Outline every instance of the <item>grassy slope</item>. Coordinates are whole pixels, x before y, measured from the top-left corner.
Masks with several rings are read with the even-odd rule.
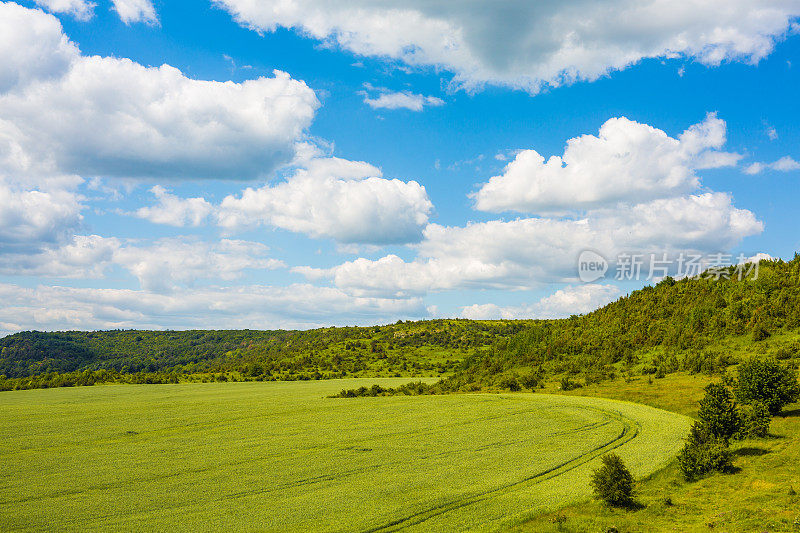
[[[393,526],[428,531],[449,531],[466,528],[495,529],[528,513],[587,498],[589,473],[597,464],[599,455],[613,448],[642,476],[674,455],[688,426],[685,418],[639,405],[599,399],[523,394],[434,396],[332,399],[325,395],[366,381],[338,381],[110,386],[6,392],[0,398],[0,455],[4,466],[0,474],[0,529],[143,529],[156,530],[175,529],[361,531]],[[383,385],[396,385],[402,380],[383,380]]]
[[[740,470],[734,474],[717,474],[694,483],[686,483],[681,480],[675,463],[638,483],[638,499],[645,507],[637,511],[624,511],[608,509],[596,501],[569,506],[557,512],[541,515],[518,527],[519,531],[554,531],[593,532],[615,527],[621,532],[678,531],[800,531],[800,497],[790,494],[790,488],[800,492],[800,403],[786,408],[784,415],[773,419],[770,437],[734,443],[736,455],[735,464]],[[703,395],[702,388],[712,380],[706,376],[677,373],[648,383],[648,377],[639,377],[628,383],[622,380],[593,385],[566,394],[606,397],[639,402],[691,416],[696,415],[698,401]],[[567,519],[560,527],[553,520],[559,514]],[[664,498],[671,498],[672,505],[665,505]]]

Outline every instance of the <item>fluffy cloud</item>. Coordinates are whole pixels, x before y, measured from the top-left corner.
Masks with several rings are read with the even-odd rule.
[[[96,235],[83,236],[79,235],[72,238],[59,246],[53,246],[45,248],[35,253],[8,253],[0,254],[0,273],[10,275],[41,276],[63,278],[99,278],[105,275],[113,263],[114,255],[121,247],[121,240],[114,238],[106,238]]]
[[[142,288],[149,291],[162,292],[171,291],[185,285],[191,285],[198,280],[220,279],[228,281],[238,278],[245,269],[272,269],[284,267],[283,262],[266,257],[267,247],[259,243],[224,239],[217,243],[211,244],[201,241],[172,238],[161,240],[150,246],[125,246],[116,251],[113,256],[113,261],[129,271],[138,279]]]
[[[69,14],[82,21],[88,21],[93,17],[94,13],[95,3],[82,0],[35,0],[35,3],[51,12]]]
[[[213,205],[203,198],[180,198],[157,186],[151,189],[158,200],[158,205],[138,209],[134,215],[157,223],[179,226],[198,226],[207,222],[217,223],[224,231],[231,232],[267,225],[309,235],[314,238],[332,238],[341,243],[378,245],[419,241],[433,207],[423,186],[414,181],[406,182],[381,178],[381,170],[367,163],[331,157],[315,157],[302,161],[302,167],[295,169],[284,181],[259,188],[247,188],[238,195],[229,195],[218,205]]]
[[[150,24],[154,24],[158,22],[158,18],[154,7],[150,0],[112,0],[114,8],[117,12],[124,23],[128,24],[136,22],[144,22]]]
[[[238,278],[247,270],[270,270],[286,267],[282,261],[268,257],[268,247],[259,243],[224,238],[218,242],[208,242],[182,237],[160,239],[152,243],[144,243],[94,235],[84,236],[78,235],[62,245],[49,247],[34,253],[0,253],[0,273],[11,275],[32,275],[63,278],[99,278],[105,276],[112,267],[124,268],[136,278],[143,289],[154,292],[167,292],[191,285],[200,280],[219,280],[230,281]]]
[[[71,232],[79,225],[82,219],[80,214],[81,206],[77,196],[72,192],[56,189],[48,191],[34,190],[26,190],[4,184],[0,178],[0,249],[4,252],[36,251],[44,246],[56,244],[71,236]]]
[[[111,239],[79,236],[84,200],[78,191],[86,176],[255,179],[295,159],[319,102],[311,89],[280,71],[273,76],[234,84],[192,80],[168,65],[150,69],[126,59],[82,55],[53,16],[9,2],[0,3],[0,91],[0,267],[4,272],[73,277],[102,275],[109,264],[124,260],[145,286],[169,286],[215,275],[226,278],[243,267],[239,257],[253,252],[248,268],[273,268],[272,260],[262,258],[263,250],[233,250],[235,240],[210,250],[197,243],[174,250],[189,266],[183,273],[175,261],[152,272],[148,270],[158,257],[151,255],[145,265],[130,253],[131,246]],[[179,200],[161,187],[155,189],[160,205],[138,211],[139,216],[174,225],[198,225],[210,209],[201,199]],[[50,2],[49,9],[66,9],[67,4]],[[192,248],[205,262],[192,260]],[[168,246],[156,251],[168,255]]]
[[[268,175],[294,157],[298,140],[303,137],[319,104],[314,92],[302,82],[294,80],[287,74],[276,71],[273,77],[248,80],[241,83],[204,81],[187,78],[177,69],[167,65],[156,68],[145,67],[126,59],[81,55],[63,33],[57,19],[40,11],[26,9],[12,3],[1,3],[0,16],[0,57],[9,58],[0,68],[0,118],[17,128],[23,148],[34,158],[50,156],[62,172],[90,176],[249,179]]]
[[[735,163],[740,156],[718,151],[725,142],[725,123],[712,114],[674,139],[650,126],[623,119],[610,119],[596,136],[585,135],[569,141],[564,157],[555,157],[546,162],[532,150],[518,154],[503,176],[494,178],[477,193],[477,207],[488,210],[518,210],[552,215],[538,218],[521,218],[510,221],[497,220],[452,227],[430,224],[424,229],[424,238],[414,247],[418,256],[410,261],[393,254],[375,260],[361,258],[328,268],[299,267],[294,269],[311,279],[330,278],[336,286],[356,294],[406,296],[442,290],[487,288],[500,289],[529,289],[546,283],[575,281],[577,257],[586,249],[596,250],[612,261],[622,253],[678,254],[682,252],[705,254],[729,250],[745,238],[763,232],[763,225],[752,212],[734,207],[731,195],[719,192],[687,193],[701,186],[695,170]],[[568,212],[570,217],[551,216]]]
[[[735,164],[739,155],[715,151],[725,143],[725,122],[710,113],[703,122],[692,126],[676,138],[670,137],[662,130],[621,117],[610,119],[603,124],[597,136],[585,135],[570,139],[562,156],[553,156],[546,160],[534,150],[521,150],[500,176],[493,177],[474,194],[475,208],[491,212],[514,211],[536,213],[548,213],[590,209],[622,202],[635,203],[684,194],[699,187],[700,182],[694,170]]]
[[[664,199],[613,210],[592,212],[584,219],[523,218],[512,221],[493,221],[469,224],[463,227],[448,227],[430,223],[425,230],[424,239],[416,246],[418,258],[410,262],[392,254],[374,261],[362,258],[327,269],[301,268],[294,269],[312,279],[331,278],[337,286],[358,294],[389,294],[396,296],[423,294],[428,291],[467,288],[529,289],[548,282],[571,281],[576,277],[576,261],[582,250],[593,249],[612,259],[622,252],[640,251],[656,253],[685,251],[708,253],[729,249],[748,236],[760,233],[764,226],[750,211],[734,208],[730,195],[723,193],[705,193],[680,198]]]
[[[158,23],[158,18],[154,6],[150,0],[112,0],[113,7],[122,21],[126,24],[137,22],[144,22],[150,24]],[[94,15],[94,10],[96,3],[83,0],[35,0],[36,4],[53,13],[63,13],[71,15],[82,21],[89,21]]]
[[[751,164],[744,169],[745,173],[752,175],[758,174],[767,169],[777,171],[787,172],[789,171],[800,170],[800,163],[789,156],[785,156],[771,163],[767,163],[755,162]]]
[[[183,199],[169,193],[163,186],[153,186],[151,191],[158,201],[158,205],[150,207],[142,207],[135,212],[136,216],[158,224],[164,224],[178,227],[202,225],[215,209],[211,204],[201,197]]]
[[[460,315],[464,318],[479,320],[512,319],[549,319],[562,318],[577,314],[585,314],[616,300],[621,294],[620,288],[612,285],[587,284],[579,286],[572,286],[561,289],[531,305],[501,307],[495,304],[476,304],[462,308]]]
[[[304,284],[276,287],[255,285],[235,287],[216,287],[178,290],[167,294],[135,290],[75,288],[44,286],[25,288],[8,284],[0,284],[0,299],[4,304],[0,309],[0,334],[29,329],[46,330],[140,328],[156,329],[219,328],[286,329],[317,327],[327,325],[373,324],[379,321],[426,317],[429,313],[419,299],[354,298],[335,288],[323,288]]]
[[[669,199],[660,199],[649,203],[636,205],[629,209],[594,215],[595,227],[599,234],[610,236],[617,248],[614,253],[627,249],[642,250],[662,248],[670,252],[684,250],[711,252],[731,249],[745,237],[761,233],[763,225],[752,212],[734,207],[730,194],[714,192]]]
[[[35,80],[44,80],[61,77],[66,74],[70,67],[79,57],[79,50],[63,33],[58,19],[36,10],[30,10],[13,3],[0,3],[0,58],[0,93]]]
[[[424,187],[414,181],[406,182],[381,178],[380,170],[364,162],[355,162],[337,158],[317,158],[310,161],[284,182],[256,189],[248,188],[239,196],[228,196],[220,203],[219,224],[224,228],[233,229],[255,224],[266,224],[319,238],[329,237],[344,243],[378,244],[401,243],[419,240],[432,207]]]
[[[36,159],[26,153],[19,142],[19,131],[12,125],[0,119],[0,254],[13,253],[34,253],[44,248],[56,245],[70,239],[74,231],[80,227],[82,220],[82,198],[75,192],[75,188],[82,180],[78,177],[58,173],[47,159]]]
[[[744,259],[738,263],[740,264],[757,263],[763,260],[768,261],[772,261],[776,260],[776,258],[767,253],[759,252],[754,255]]]
[[[406,91],[394,92],[384,88],[373,89],[378,93],[372,95],[367,91],[360,92],[364,97],[364,102],[374,109],[406,109],[417,112],[422,111],[424,107],[438,106],[442,106],[445,102],[439,98],[432,96],[427,96]]]
[[[556,2],[524,2],[505,0],[487,3],[417,0],[394,2],[382,0],[358,0],[343,2],[324,0],[214,0],[230,12],[241,25],[260,31],[273,31],[278,27],[291,28],[317,40],[336,44],[359,55],[392,58],[413,65],[442,67],[455,73],[455,83],[474,89],[486,83],[506,85],[536,92],[546,85],[556,86],[582,79],[593,80],[613,70],[623,69],[645,58],[689,57],[711,66],[731,59],[754,63],[767,56],[800,12],[800,3],[795,0],[679,0],[674,2],[617,0],[602,2],[571,0]]]

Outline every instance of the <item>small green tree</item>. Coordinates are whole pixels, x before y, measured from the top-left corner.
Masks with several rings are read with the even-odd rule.
[[[565,376],[561,380],[560,384],[561,386],[561,390],[566,391],[570,391],[581,387],[581,384],[576,381],[571,380],[570,378]]]
[[[630,505],[633,501],[633,485],[634,481],[632,475],[618,455],[612,453],[605,455],[602,459],[603,465],[592,474],[591,484],[597,497],[612,506],[623,506]]]
[[[541,381],[539,374],[532,371],[531,372],[525,373],[521,375],[519,380],[521,385],[526,388],[533,390],[539,386]]]
[[[732,470],[732,455],[725,440],[712,435],[704,425],[696,422],[691,429],[685,445],[678,457],[679,467],[686,481],[692,481],[712,472],[728,472]]]
[[[698,416],[704,429],[711,437],[722,440],[726,443],[740,431],[741,419],[732,394],[725,385],[718,383],[712,383],[705,387],[706,396],[700,401]]]
[[[749,405],[740,405],[739,408],[741,423],[740,433],[736,436],[739,438],[758,438],[767,437],[771,421],[771,415],[766,405],[763,402],[757,401]]]
[[[800,396],[800,387],[796,373],[792,370],[782,365],[775,359],[755,357],[741,363],[737,369],[737,377],[734,390],[737,400],[742,403],[749,404],[757,401],[764,402],[771,414],[778,414],[784,406],[798,400]]]
[[[513,392],[521,390],[520,384],[515,375],[506,375],[501,378],[499,382],[499,387]]]

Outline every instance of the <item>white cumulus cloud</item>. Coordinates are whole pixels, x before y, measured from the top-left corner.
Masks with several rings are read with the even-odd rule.
[[[63,243],[44,248],[34,253],[28,252],[6,253],[0,254],[0,273],[10,275],[41,276],[63,278],[100,278],[106,275],[108,271],[113,265],[114,255],[123,245],[118,238],[106,238],[96,235],[78,235],[63,239]]]
[[[800,12],[800,3],[796,0],[676,0],[668,3],[660,0],[612,0],[601,2],[582,0],[524,2],[509,0],[486,2],[454,2],[450,0],[353,0],[348,2],[324,0],[215,0],[216,4],[228,10],[240,24],[258,31],[274,31],[279,27],[289,28],[314,39],[335,44],[358,55],[396,59],[413,66],[436,66],[455,73],[455,83],[473,89],[488,83],[521,88],[533,93],[545,86],[556,86],[580,80],[593,80],[614,70],[623,69],[646,58],[687,57],[709,66],[732,60],[754,63],[771,53],[776,42],[789,31],[793,20]]]
[[[305,84],[278,70],[272,76],[237,83],[194,80],[169,65],[145,67],[127,59],[80,55],[75,45],[69,42],[54,16],[2,2],[0,12],[0,57],[12,59],[0,62],[0,118],[19,130],[19,142],[32,157],[51,157],[61,171],[83,176],[250,179],[265,176],[294,158],[297,145],[312,120],[319,103],[313,91]]]
[[[0,75],[0,94],[20,85],[25,85],[35,80],[41,81],[60,77],[66,74],[70,67],[79,57],[78,48],[62,33],[59,19],[36,10],[31,10],[14,3],[0,3]]]
[[[791,157],[789,156],[785,156],[771,163],[755,162],[747,166],[744,170],[745,173],[752,175],[758,174],[768,169],[776,171],[787,172],[796,170],[800,170],[800,163]]]
[[[80,177],[59,173],[47,159],[37,159],[26,153],[19,142],[19,131],[12,125],[0,119],[0,254],[36,253],[46,247],[56,246],[70,239],[74,231],[81,227],[83,206],[81,197],[75,189],[82,181]]]
[[[43,246],[55,244],[69,237],[71,233],[80,223],[82,219],[80,212],[82,208],[76,195],[68,190],[26,190],[3,183],[0,178],[0,249],[4,254],[10,251],[37,250]]]
[[[705,193],[680,198],[664,199],[619,209],[593,212],[584,219],[525,218],[509,221],[491,221],[452,227],[431,224],[426,227],[423,240],[415,246],[419,257],[409,262],[393,254],[376,260],[361,258],[326,269],[302,267],[294,270],[312,279],[329,278],[337,286],[357,294],[379,294],[400,297],[434,291],[465,288],[528,289],[550,282],[573,281],[577,275],[576,262],[580,253],[587,249],[597,250],[609,259],[625,252],[638,251],[654,253],[698,252],[709,253],[730,249],[746,237],[763,232],[763,225],[752,212],[734,207],[730,195],[723,193]]]
[[[221,227],[233,230],[259,224],[265,224],[319,238],[332,238],[342,243],[383,244],[418,241],[427,222],[432,205],[423,186],[414,181],[405,182],[395,179],[382,179],[380,170],[370,164],[331,157],[313,158],[282,182],[256,189],[248,188],[239,195],[226,197],[219,206],[218,221]]]
[[[365,91],[360,92],[364,97],[364,103],[375,109],[406,109],[417,112],[422,111],[424,107],[432,107],[441,106],[445,104],[443,100],[437,97],[418,94],[408,91],[399,91],[395,92],[384,88],[379,88],[375,89],[368,87],[373,90],[372,93]]]
[[[226,196],[219,205],[212,204],[203,198],[181,198],[167,192],[163,187],[157,186],[151,189],[158,201],[157,205],[139,208],[134,215],[156,223],[178,226],[197,226],[208,223],[215,223],[226,232],[236,232],[264,225],[305,234],[315,238],[331,238],[343,244],[385,245],[419,241],[433,207],[423,186],[414,181],[404,182],[400,180],[383,178],[379,169],[368,163],[314,154],[291,172],[284,181],[255,188],[247,188],[239,194]]]
[[[63,13],[71,15],[77,19],[83,21],[88,21],[93,17],[96,4],[85,0],[35,0],[36,4],[53,13]]]
[[[269,248],[261,243],[231,239],[210,242],[184,237],[161,238],[153,242],[146,242],[94,235],[76,235],[61,243],[35,251],[23,251],[5,250],[0,256],[0,273],[10,275],[43,276],[61,278],[104,278],[114,266],[126,270],[136,278],[143,289],[155,292],[168,292],[192,286],[199,281],[219,280],[230,281],[238,279],[248,270],[272,270],[286,267],[283,262],[268,256]]]
[[[201,197],[188,198],[184,199],[170,193],[162,186],[154,186],[150,190],[158,201],[158,205],[140,208],[134,213],[137,217],[149,220],[154,223],[170,225],[178,227],[193,226],[201,226],[214,211],[214,206]]]
[[[694,170],[701,168],[735,165],[739,155],[716,151],[725,143],[725,122],[710,113],[704,121],[691,127],[676,138],[670,137],[662,130],[621,117],[610,119],[603,124],[597,136],[585,135],[568,140],[563,156],[552,156],[547,160],[534,150],[521,150],[506,167],[503,174],[493,177],[474,194],[475,208],[492,212],[512,211],[536,213],[548,213],[590,209],[622,202],[633,203],[684,194],[699,187],[700,181]]]
[[[158,22],[158,18],[154,6],[150,0],[112,0],[114,8],[124,23],[128,24],[136,22],[144,22],[150,24],[154,24]]]
[[[285,267],[283,262],[266,256],[268,249],[265,245],[253,242],[225,239],[215,243],[179,238],[170,238],[160,240],[150,246],[123,246],[114,252],[113,261],[129,271],[138,279],[142,288],[146,290],[160,292],[170,291],[183,286],[190,286],[198,280],[220,279],[230,281],[240,277],[245,269],[272,269]]]
[[[339,289],[300,284],[282,287],[255,285],[224,287],[185,288],[169,293],[160,293],[143,290],[76,288],[41,285],[32,289],[0,282],[0,335],[22,330],[108,329],[129,328],[164,329],[242,329],[301,329],[331,325],[373,324],[378,321],[428,317],[428,311],[420,299],[353,298]]]
[[[578,286],[571,286],[561,289],[531,305],[513,306],[499,306],[493,303],[483,304],[475,304],[461,308],[461,317],[476,320],[516,319],[549,319],[564,318],[572,315],[589,313],[617,299],[621,294],[620,288],[612,285],[587,284]]]

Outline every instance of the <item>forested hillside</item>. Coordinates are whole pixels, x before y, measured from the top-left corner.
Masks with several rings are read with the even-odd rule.
[[[648,286],[587,315],[560,320],[498,321],[437,320],[368,327],[328,328],[305,331],[173,331],[23,332],[0,339],[0,374],[7,376],[0,384],[4,389],[93,383],[98,381],[169,382],[191,379],[224,380],[322,379],[349,376],[441,376],[447,378],[435,390],[460,390],[536,388],[546,379],[560,379],[566,389],[624,374],[652,374],[656,378],[678,370],[712,373],[721,371],[748,353],[770,354],[785,360],[796,359],[800,350],[800,255],[789,261],[761,261],[757,279],[738,279],[731,266],[726,275],[676,281],[668,277],[653,287]]]
[[[194,376],[204,380],[251,379],[320,379],[351,376],[440,376],[453,372],[464,357],[522,330],[526,322],[435,320],[416,323],[409,322],[383,326],[315,329],[307,331],[173,331],[23,332],[0,339],[0,374],[7,376],[5,388],[89,384],[99,381],[172,382]]]
[[[647,286],[592,313],[563,320],[535,321],[508,339],[499,339],[490,350],[468,358],[456,376],[449,380],[448,387],[461,389],[489,385],[505,388],[515,376],[528,385],[547,376],[566,376],[565,387],[576,386],[581,382],[569,382],[570,376],[582,375],[583,382],[601,381],[614,373],[648,372],[659,377],[678,370],[712,373],[736,363],[739,357],[752,353],[772,355],[780,359],[797,359],[800,348],[800,255],[790,261],[761,261],[757,279],[738,279],[732,266],[717,279],[717,275],[677,281],[669,277],[654,286]]]

